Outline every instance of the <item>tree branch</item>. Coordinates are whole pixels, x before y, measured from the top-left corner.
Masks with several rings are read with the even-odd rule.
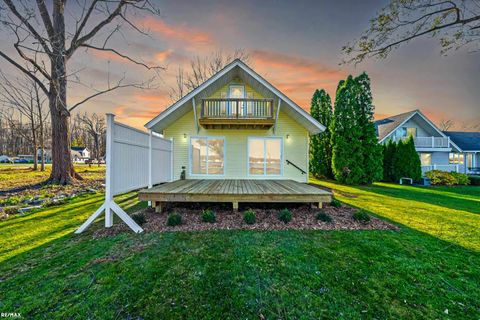
[[[81,47],[83,47],[97,50],[102,51],[112,52],[122,58],[126,59],[135,64],[142,66],[147,69],[149,70],[154,69],[159,69],[163,70],[166,68],[159,66],[150,66],[142,62],[136,60],[126,55],[121,53],[116,50],[111,48],[97,47],[92,45],[86,44],[82,44]]]
[[[40,12],[40,14],[48,34],[50,40],[51,42],[54,38],[54,31],[52,23],[47,9],[44,0],[37,0],[37,6]]]
[[[101,29],[107,25],[112,21],[118,16],[119,16],[123,7],[129,3],[129,0],[121,0],[116,8],[106,19],[102,21],[98,24],[89,32],[84,36],[79,38],[71,43],[70,48],[66,50],[66,55],[67,59],[71,57],[75,51],[79,47],[87,41],[94,37]],[[86,19],[87,17],[83,18],[86,24]]]
[[[29,77],[36,82],[45,94],[48,95],[49,91],[42,82],[42,81],[25,68],[12,59],[7,55],[1,51],[0,52],[0,56],[2,57],[10,63]]]
[[[51,51],[44,39],[28,21],[23,15],[19,13],[17,9],[11,0],[3,0],[5,4],[9,7],[10,11],[23,23],[32,34],[40,43],[44,49],[46,53],[50,54],[52,52]]]

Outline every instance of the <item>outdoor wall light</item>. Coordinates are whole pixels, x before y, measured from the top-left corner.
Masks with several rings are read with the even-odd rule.
[[[289,139],[290,135],[288,133],[286,136],[287,141]]]
[[[188,138],[187,137],[187,134],[185,132],[183,135],[184,139]]]

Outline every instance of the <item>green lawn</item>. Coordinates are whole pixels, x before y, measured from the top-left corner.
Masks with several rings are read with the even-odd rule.
[[[373,318],[478,319],[480,314],[480,285],[479,206],[480,188],[419,188],[380,184],[369,187],[348,187],[326,182],[321,183],[335,189],[339,199],[402,225],[401,231],[280,231],[266,232],[244,231],[216,231],[212,232],[123,234],[95,240],[90,234],[76,235],[70,233],[101,204],[101,195],[84,196],[62,207],[53,208],[0,222],[0,312],[21,312],[24,317],[46,319],[69,318],[119,319],[198,318],[291,318],[316,319],[321,317],[346,319]],[[132,210],[137,206],[134,193],[117,198],[123,207]]]
[[[34,185],[43,182],[49,178],[51,171],[51,164],[45,164],[45,171],[33,171],[33,164],[0,164],[0,190],[4,190]],[[99,167],[94,165],[90,167],[88,165],[80,164],[75,164],[75,169],[85,180],[96,180],[103,179],[105,169],[104,165]]]

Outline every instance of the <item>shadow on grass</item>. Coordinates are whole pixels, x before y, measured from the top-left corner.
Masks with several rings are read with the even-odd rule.
[[[474,290],[479,274],[475,266],[480,263],[480,257],[466,249],[413,230],[406,228],[399,232],[385,231],[274,231],[267,232],[245,231],[220,231],[169,233],[124,234],[94,240],[90,231],[81,235],[66,235],[0,263],[0,289],[3,294],[0,308],[17,311],[28,317],[71,318],[187,318],[193,314],[198,318],[219,318],[232,317],[299,318],[307,314],[312,318],[347,316],[351,318],[439,318],[447,306],[452,317],[475,318],[479,309],[480,292]]]
[[[480,214],[480,188],[472,187],[466,187],[469,188],[474,188],[478,189],[477,200],[469,199],[469,196],[463,196],[460,188],[450,187],[447,192],[444,187],[438,189],[434,187],[419,187],[407,186],[401,187],[398,185],[391,185],[384,183],[378,185],[361,187],[356,187],[359,189],[363,189],[367,191],[372,192],[386,196],[405,199],[407,200],[418,201],[434,205],[445,207],[452,209],[465,211],[476,214]],[[475,196],[471,195],[470,198]]]

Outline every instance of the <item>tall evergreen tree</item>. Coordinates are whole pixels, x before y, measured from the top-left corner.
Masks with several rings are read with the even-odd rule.
[[[331,135],[330,128],[333,116],[333,113],[331,99],[328,93],[324,90],[316,90],[314,93],[312,98],[310,111],[313,118],[317,120],[327,128],[323,133],[311,137],[310,146],[310,172],[317,177],[333,178],[333,174],[331,165],[332,159]]]
[[[363,163],[362,154],[361,128],[358,126],[357,117],[356,83],[351,75],[345,80],[340,81],[337,88],[334,113],[334,118],[331,125],[333,151],[332,158],[332,168],[335,179],[343,183],[352,184],[358,184],[362,179],[363,174],[362,163]]]
[[[383,145],[383,180],[389,182],[395,181],[394,180],[394,173],[393,160],[396,152],[397,146],[396,142],[395,142],[391,140],[390,139],[388,143]]]
[[[372,103],[372,96],[370,83],[370,79],[365,72],[355,78],[356,86],[358,114],[358,125],[361,129],[361,133],[363,165],[364,174],[360,182],[363,184],[371,184],[372,182],[381,180],[383,176],[383,165],[382,148],[378,141],[375,124],[374,123],[374,107]]]
[[[405,177],[411,178],[414,180],[421,180],[421,164],[419,156],[415,148],[413,137],[409,137],[406,141],[401,141],[399,142],[394,156],[392,165],[393,169],[392,177],[394,182],[398,182],[400,178]]]
[[[370,88],[370,81],[367,75],[364,73],[355,78],[349,76],[346,81],[341,81],[338,86],[335,104],[334,119],[332,123],[332,142],[333,146],[332,167],[335,178],[341,182],[349,184],[368,184],[381,179],[383,174],[382,159],[382,148],[378,143],[373,118],[374,108],[372,104],[372,96]]]

